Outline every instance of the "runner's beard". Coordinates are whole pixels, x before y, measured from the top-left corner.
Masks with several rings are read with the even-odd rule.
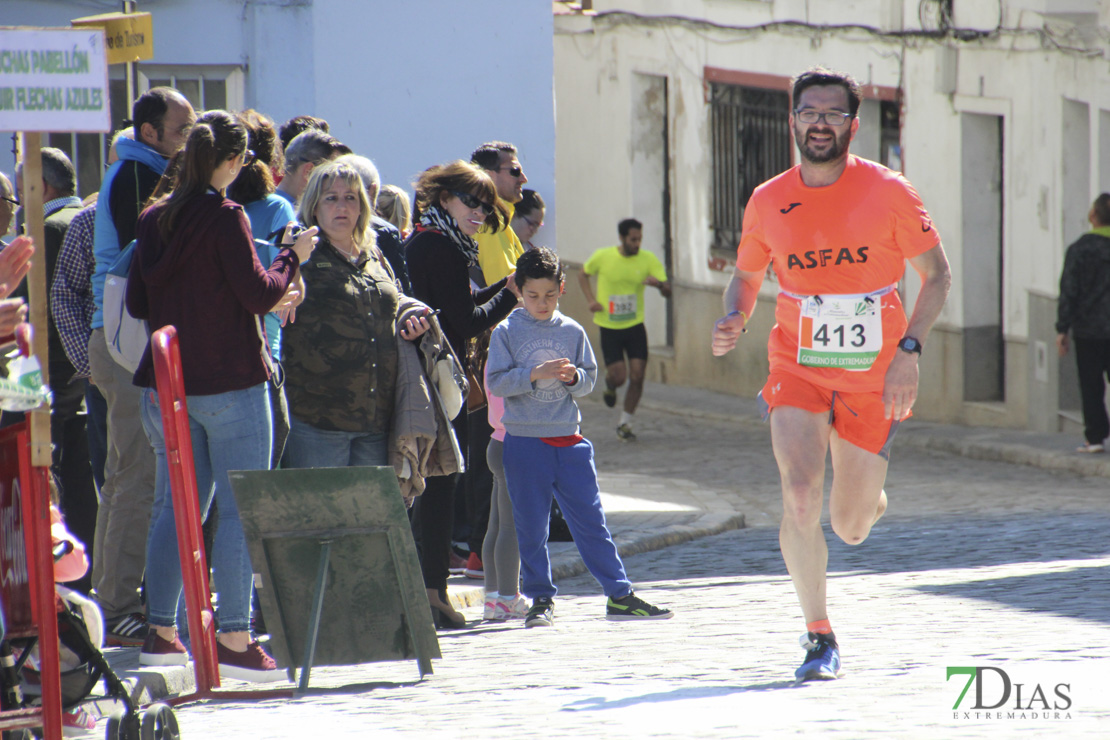
[[[848,126],[844,126],[840,133],[830,127],[823,129],[810,129],[804,132],[796,124],[795,131],[795,136],[801,156],[807,161],[813,164],[820,164],[832,162],[847,155],[851,132]],[[831,134],[833,138],[826,151],[816,151],[808,145],[808,136],[813,133]]]

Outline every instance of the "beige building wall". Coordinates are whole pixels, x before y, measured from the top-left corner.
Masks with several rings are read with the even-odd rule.
[[[899,37],[817,28],[821,24],[859,24],[883,30],[922,30],[917,1],[879,0],[835,4],[752,0],[737,2],[645,0],[641,2],[594,2],[595,14],[555,17],[556,172],[560,253],[580,265],[597,246],[615,243],[615,223],[646,203],[629,163],[643,156],[633,131],[640,111],[644,76],[666,78],[667,200],[659,199],[670,226],[670,268],[675,289],[671,304],[671,344],[667,347],[664,301],[649,290],[650,378],[750,396],[760,388],[766,371],[765,339],[773,318],[774,281],[765,280],[761,304],[740,350],[720,359],[709,355],[709,337],[731,269],[731,256],[711,253],[712,165],[707,70],[723,70],[774,83],[817,63],[851,72],[873,96],[900,90],[902,168],[930,210],[953,268],[953,290],[922,356],[918,418],[997,426],[1057,429],[1069,427],[1077,404],[1073,366],[1058,361],[1053,344],[1056,294],[1065,249],[1085,228],[1082,219],[1092,199],[1110,183],[1110,77],[1105,72],[1110,39],[1110,1],[1002,2],[1002,13],[957,3],[964,15],[944,21],[962,28],[960,35]],[[872,98],[861,110],[861,132],[851,148],[858,155],[878,160],[878,102]],[[564,305],[570,315],[590,324],[573,278]],[[907,308],[917,299],[918,279],[910,269],[902,287]],[[663,234],[645,235],[645,245],[662,258]],[[1094,54],[1061,50],[1063,39]],[[1000,22],[1004,30],[976,37],[973,30],[991,31]],[[704,19],[700,24],[662,16]],[[801,21],[803,25],[773,25],[778,21]]]

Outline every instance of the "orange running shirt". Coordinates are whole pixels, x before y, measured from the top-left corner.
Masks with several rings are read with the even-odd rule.
[[[917,256],[940,244],[940,238],[918,194],[902,175],[876,163],[850,155],[844,172],[834,185],[814,188],[803,184],[798,165],[757,187],[746,206],[736,264],[739,270],[757,272],[773,264],[781,290],[802,296],[873,293],[899,282],[905,272],[905,260]],[[882,296],[882,347],[872,367],[865,371],[805,366],[797,363],[800,301],[780,292],[776,307],[776,325],[771,331],[768,347],[771,373],[780,370],[801,376],[822,387],[855,392],[882,391],[885,373],[908,323],[897,290]]]

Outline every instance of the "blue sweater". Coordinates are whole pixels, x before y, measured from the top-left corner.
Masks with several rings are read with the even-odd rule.
[[[137,221],[142,205],[154,189],[169,160],[144,143],[121,137],[116,144],[119,160],[110,167],[104,177],[99,194],[94,226],[94,247],[95,265],[91,283],[93,291],[94,309],[91,326],[95,329],[103,327],[103,305],[104,285],[107,273],[128,243],[134,238]],[[127,194],[121,198],[113,195],[117,177],[121,171],[125,172],[118,188]]]
[[[550,319],[537,321],[523,308],[517,308],[492,332],[487,367],[487,386],[491,394],[505,398],[505,408],[502,421],[508,434],[521,437],[559,437],[578,433],[581,416],[574,397],[587,395],[592,391],[597,377],[597,362],[583,326],[556,310]],[[566,357],[577,367],[577,378],[572,384],[565,384],[556,379],[530,380],[532,369],[543,362]]]

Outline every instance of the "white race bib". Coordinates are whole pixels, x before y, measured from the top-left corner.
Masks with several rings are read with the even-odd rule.
[[[798,363],[806,366],[843,369],[853,371],[865,371],[871,368],[882,347],[882,301],[880,295],[873,294],[869,296],[812,296],[803,298],[800,309]]]
[[[637,298],[636,294],[625,294],[623,295],[611,295],[609,298],[609,317],[611,321],[617,322],[621,322],[635,319],[637,314]]]

